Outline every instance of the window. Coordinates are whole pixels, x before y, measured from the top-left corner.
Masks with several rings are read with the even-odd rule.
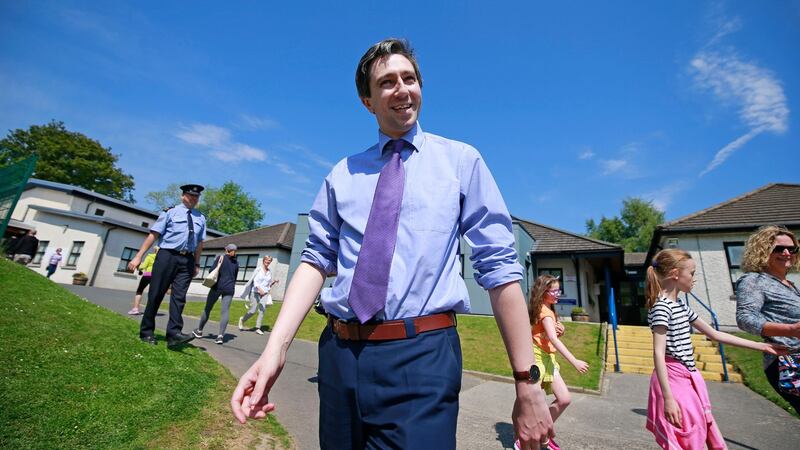
[[[740,267],[744,246],[744,242],[724,242],[723,244],[725,251],[727,261],[732,284],[735,291],[735,283],[743,273]]]
[[[35,265],[40,264],[49,244],[49,241],[44,241],[40,240],[37,251],[32,260],[31,264]]]
[[[237,260],[239,264],[239,270],[238,274],[237,281],[245,281],[249,280],[252,275],[259,264],[260,258],[258,254],[243,254],[241,255],[237,255]]]
[[[125,247],[122,252],[121,258],[117,270],[117,272],[133,273],[133,271],[129,270],[127,266],[130,261],[136,256],[137,250],[133,248]]]
[[[97,208],[96,207],[95,214],[97,216],[104,216],[105,211],[103,209]]]
[[[141,226],[145,228],[149,227],[149,224],[150,223],[142,221],[144,222],[141,222]]]
[[[551,268],[542,268],[538,270],[538,276],[545,275],[551,275],[557,277],[559,281],[560,285],[561,295],[564,295],[564,287],[563,269]]]
[[[73,267],[77,265],[77,262],[80,256],[85,243],[84,241],[73,241],[72,247],[68,256],[66,264],[67,266],[71,266]]]
[[[194,279],[203,279],[213,270],[216,259],[218,255],[201,255],[200,262],[199,261],[200,266],[198,274]]]
[[[677,238],[668,238],[666,242],[666,248],[678,248],[679,243]]]

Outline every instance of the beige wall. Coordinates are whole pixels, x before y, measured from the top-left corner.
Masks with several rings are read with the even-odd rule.
[[[29,206],[36,205],[58,209],[69,210],[72,197],[63,192],[50,189],[46,189],[37,187],[23,192],[12,214],[13,219],[25,222],[32,217],[34,211],[29,209]]]

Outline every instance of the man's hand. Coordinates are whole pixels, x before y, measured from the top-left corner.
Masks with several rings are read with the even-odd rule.
[[[555,435],[551,416],[546,402],[544,393],[540,386],[526,382],[516,382],[517,395],[512,412],[512,419],[515,431],[515,436],[520,440],[520,448],[524,450],[537,450],[552,437]]]
[[[128,263],[127,267],[130,272],[135,272],[138,266],[140,265],[141,261],[141,257],[137,255]]]
[[[200,268],[198,264],[195,264],[194,267],[194,273],[193,277],[197,277],[198,274],[200,270]]]
[[[269,391],[276,380],[283,366],[279,356],[273,357],[262,355],[247,371],[240,379],[231,399],[231,408],[234,416],[242,424],[246,423],[247,418],[256,419],[264,419],[267,414],[275,409],[275,405],[268,400]]]

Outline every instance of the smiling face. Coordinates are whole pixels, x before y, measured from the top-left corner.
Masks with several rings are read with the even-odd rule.
[[[196,195],[188,193],[183,193],[181,198],[182,198],[183,205],[189,209],[192,209],[196,207],[198,203],[199,199],[199,195]]]
[[[798,256],[798,252],[793,254],[787,249],[778,252],[774,251],[776,246],[789,247],[795,246],[795,243],[791,237],[787,235],[778,235],[775,238],[767,263],[767,272],[774,274],[780,274],[785,275],[795,262]]]
[[[557,303],[560,296],[560,282],[553,282],[548,288],[545,292],[543,300],[545,304],[550,305]]]
[[[365,107],[376,116],[381,131],[388,136],[397,139],[410,130],[417,121],[422,102],[421,87],[413,65],[405,56],[398,54],[392,54],[386,57],[380,58],[373,63],[370,80],[370,96],[361,99]]]

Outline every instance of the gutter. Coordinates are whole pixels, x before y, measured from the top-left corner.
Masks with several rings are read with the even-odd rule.
[[[104,250],[109,236],[111,231],[118,228],[117,226],[111,225],[106,232],[104,237],[102,243],[100,250],[100,255],[92,273],[92,277],[89,283],[89,286],[94,286],[97,276],[99,268],[104,256]]]

